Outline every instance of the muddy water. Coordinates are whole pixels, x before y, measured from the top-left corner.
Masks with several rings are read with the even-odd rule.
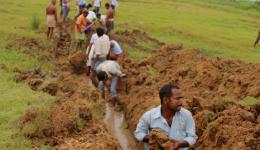
[[[127,127],[124,116],[122,112],[118,112],[114,111],[112,107],[108,106],[108,104],[106,104],[106,114],[104,120],[104,121],[110,134],[114,135],[120,143],[120,144],[123,149],[124,150],[129,150],[134,149],[135,141],[132,135],[128,129],[127,128]]]

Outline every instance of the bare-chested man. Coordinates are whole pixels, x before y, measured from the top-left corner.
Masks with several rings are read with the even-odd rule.
[[[52,38],[54,28],[56,27],[57,21],[57,15],[56,4],[56,0],[52,0],[50,5],[48,5],[46,9],[47,23],[48,29],[47,34],[47,38],[50,39]]]
[[[255,42],[254,43],[254,47],[256,47],[256,46],[260,40],[260,31],[259,29]]]
[[[115,15],[114,11],[109,3],[107,3],[106,2],[105,7],[107,10],[106,19],[106,23],[107,33],[108,35],[110,31],[114,29],[114,15]]]

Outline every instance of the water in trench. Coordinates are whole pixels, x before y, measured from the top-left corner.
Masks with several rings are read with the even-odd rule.
[[[124,115],[122,112],[118,112],[114,111],[112,107],[108,106],[108,104],[106,104],[106,114],[104,120],[105,123],[109,132],[116,137],[120,144],[123,149],[124,150],[129,150],[134,149],[135,141],[131,133],[127,128],[127,125],[125,121]]]

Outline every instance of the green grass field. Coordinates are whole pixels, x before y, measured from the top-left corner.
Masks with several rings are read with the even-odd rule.
[[[189,0],[166,0],[162,1],[158,0],[133,0],[129,1],[123,0],[119,0],[119,5],[117,13],[116,23],[131,29],[132,28],[139,29],[147,32],[154,37],[159,39],[164,42],[171,43],[183,43],[185,47],[199,48],[205,53],[211,56],[216,56],[237,58],[249,62],[260,62],[260,49],[258,46],[255,50],[252,46],[256,36],[258,28],[260,30],[260,7],[258,3],[242,1],[238,2],[232,2],[228,0],[203,0],[199,1]],[[5,15],[0,16],[0,20],[5,20],[5,24],[0,24],[0,31],[1,35],[0,46],[5,45],[11,39],[21,37],[32,37],[42,39],[46,37],[39,33],[45,32],[45,8],[49,1],[50,0],[37,1],[27,0],[15,2],[9,2],[0,0],[0,13]],[[36,14],[40,22],[40,29],[34,31],[31,26],[32,19]],[[70,13],[70,17],[73,17],[75,11],[74,0],[71,3],[72,8]]]
[[[26,84],[18,84],[14,82],[14,73],[11,71],[16,67],[22,69],[28,69],[36,67],[41,66],[45,69],[51,69],[50,65],[41,63],[36,59],[16,51],[6,50],[0,49],[0,64],[3,63],[7,66],[7,70],[3,69],[0,69],[0,104],[1,102],[0,109],[0,149],[15,149],[24,150],[31,149],[31,142],[27,139],[20,135],[19,134],[19,119],[29,108],[36,107],[49,107],[53,102],[53,97],[52,97],[45,93],[32,91]]]
[[[216,56],[237,58],[249,62],[260,62],[260,46],[255,49],[252,46],[256,36],[258,28],[260,30],[260,6],[255,3],[249,2],[233,2],[222,0],[217,0],[213,1],[205,0],[198,1],[192,0],[166,0],[162,1],[158,0],[144,0],[140,1],[136,0],[127,1],[120,1],[117,18],[117,22],[128,28],[134,28],[146,31],[147,32],[154,37],[168,43],[183,43],[185,47],[199,48],[205,53],[211,56]]]
[[[260,7],[259,3],[249,2],[244,1],[234,2],[227,0],[202,0],[198,1],[190,0],[166,0],[162,1],[158,0],[133,0],[129,1],[123,0],[119,0],[119,6],[117,12],[116,24],[121,25],[126,28],[135,29],[139,29],[147,32],[154,37],[159,39],[164,42],[171,43],[183,43],[185,47],[198,48],[210,56],[216,56],[236,58],[249,62],[260,62],[260,46],[254,49],[252,45],[255,39],[258,29],[260,29]],[[0,46],[6,45],[12,39],[20,37],[31,37],[38,38],[42,40],[46,39],[44,35],[39,33],[45,32],[45,8],[49,1],[49,0],[36,1],[28,0],[13,2],[0,0],[0,12],[1,14],[0,19],[5,21],[5,23],[0,25],[0,32],[2,36],[0,38]],[[40,29],[36,30],[32,30],[31,23],[32,23],[32,19],[36,14],[40,22]],[[75,8],[73,0],[71,3],[72,8],[70,12],[70,18],[73,18]]]

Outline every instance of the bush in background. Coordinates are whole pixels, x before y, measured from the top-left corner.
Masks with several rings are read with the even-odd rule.
[[[31,21],[31,26],[33,30],[35,30],[39,29],[40,24],[40,20],[38,16],[35,14],[34,14]]]

